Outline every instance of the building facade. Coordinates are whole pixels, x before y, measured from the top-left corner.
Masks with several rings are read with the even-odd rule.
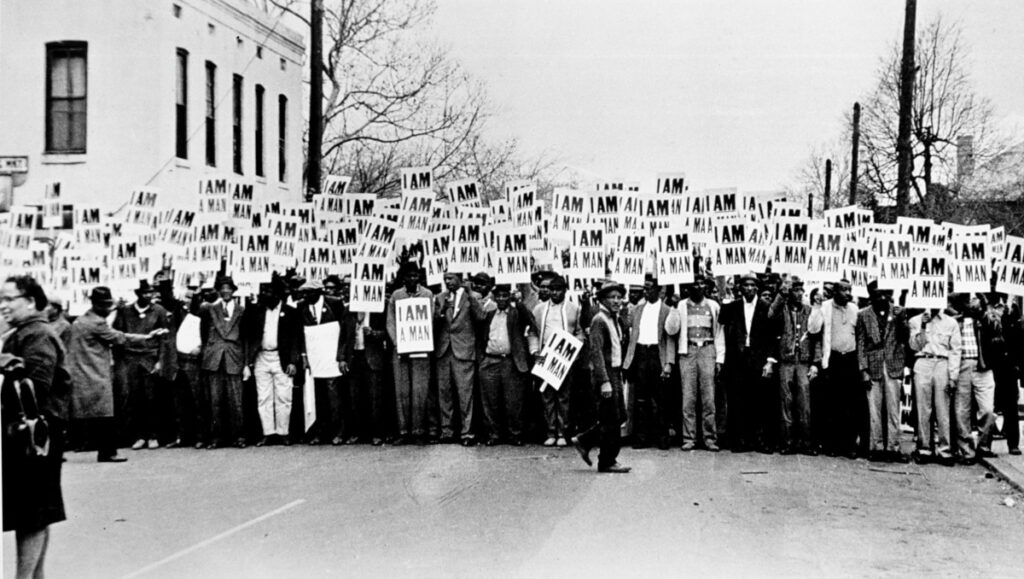
[[[254,184],[254,201],[299,201],[302,197],[302,67],[304,60],[304,37],[246,0],[3,0],[0,11],[0,155],[29,155],[29,175],[25,184],[14,190],[14,205],[40,204],[47,182],[60,181],[62,202],[95,204],[110,212],[121,208],[135,188],[148,187],[160,191],[159,206],[193,208],[196,204],[199,178],[228,176]]]

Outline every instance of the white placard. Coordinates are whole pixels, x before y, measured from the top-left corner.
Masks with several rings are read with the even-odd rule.
[[[426,353],[434,350],[432,299],[424,297],[422,298],[408,298],[397,300],[395,304],[395,313],[397,341],[396,350],[398,354]]]
[[[335,378],[341,375],[337,358],[338,352],[338,342],[340,338],[340,324],[336,321],[317,325],[304,327],[306,350],[306,354],[309,370],[314,378]]]
[[[550,386],[556,390],[560,389],[574,362],[580,353],[583,343],[568,332],[555,328],[551,333],[541,352],[542,361],[536,364],[530,373],[542,379],[545,384]]]

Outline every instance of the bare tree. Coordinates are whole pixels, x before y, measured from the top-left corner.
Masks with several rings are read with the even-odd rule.
[[[982,162],[1006,145],[994,134],[994,110],[989,100],[976,94],[970,77],[969,51],[963,40],[959,23],[948,23],[940,17],[932,21],[918,34],[916,44],[916,71],[912,117],[913,171],[913,194],[911,202],[917,204],[917,213],[929,216],[943,212],[960,190],[956,178],[956,147],[959,136],[973,136],[975,158]],[[895,199],[897,164],[896,147],[899,110],[899,76],[901,48],[896,44],[880,66],[877,86],[863,102],[861,124],[861,188],[869,198],[867,204],[891,204]]]
[[[848,130],[846,136],[830,142],[822,143],[812,148],[802,165],[796,170],[793,180],[794,185],[787,190],[799,197],[814,196],[816,211],[824,208],[825,192],[826,161],[831,159],[832,163],[831,186],[829,204],[831,208],[846,206],[849,198],[850,158]]]

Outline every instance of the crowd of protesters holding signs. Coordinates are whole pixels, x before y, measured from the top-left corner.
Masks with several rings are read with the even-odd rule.
[[[574,446],[587,465],[596,447],[599,472],[629,472],[617,459],[622,438],[636,448],[801,454],[898,461],[971,462],[990,452],[999,422],[1011,453],[1019,454],[1018,396],[1022,335],[1019,296],[1024,295],[1024,241],[997,228],[901,218],[894,224],[875,224],[869,211],[855,207],[832,209],[816,220],[782,196],[741,194],[732,189],[690,193],[681,174],[659,175],[652,190],[624,183],[599,184],[591,190],[556,189],[546,204],[531,183],[509,183],[504,199],[483,202],[474,181],[457,181],[436,192],[429,169],[402,170],[402,195],[392,199],[351,192],[345,178],[330,178],[325,192],[309,203],[253,205],[252,187],[224,178],[200,182],[198,210],[158,209],[156,191],[137,191],[123,211],[110,217],[92,207],[74,207],[72,228],[58,232],[42,252],[39,225],[51,208],[17,207],[0,219],[0,264],[7,273],[0,308],[8,328],[3,337],[5,474],[27,461],[34,481],[58,482],[34,513],[7,504],[17,487],[4,482],[5,528],[40,528],[63,517],[58,473],[65,433],[69,448],[96,450],[101,463],[127,459],[118,449],[206,448],[302,444],[454,444]],[[49,452],[7,452],[10,431],[32,414],[48,423]],[[904,423],[913,428],[916,448],[908,455],[899,442]],[[34,381],[34,401],[26,405],[25,385]]]

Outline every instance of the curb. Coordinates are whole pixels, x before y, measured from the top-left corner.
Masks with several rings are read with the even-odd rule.
[[[987,458],[979,458],[978,463],[986,468],[1012,487],[1018,492],[1024,493],[1024,473],[1015,467],[998,458],[993,459]]]

